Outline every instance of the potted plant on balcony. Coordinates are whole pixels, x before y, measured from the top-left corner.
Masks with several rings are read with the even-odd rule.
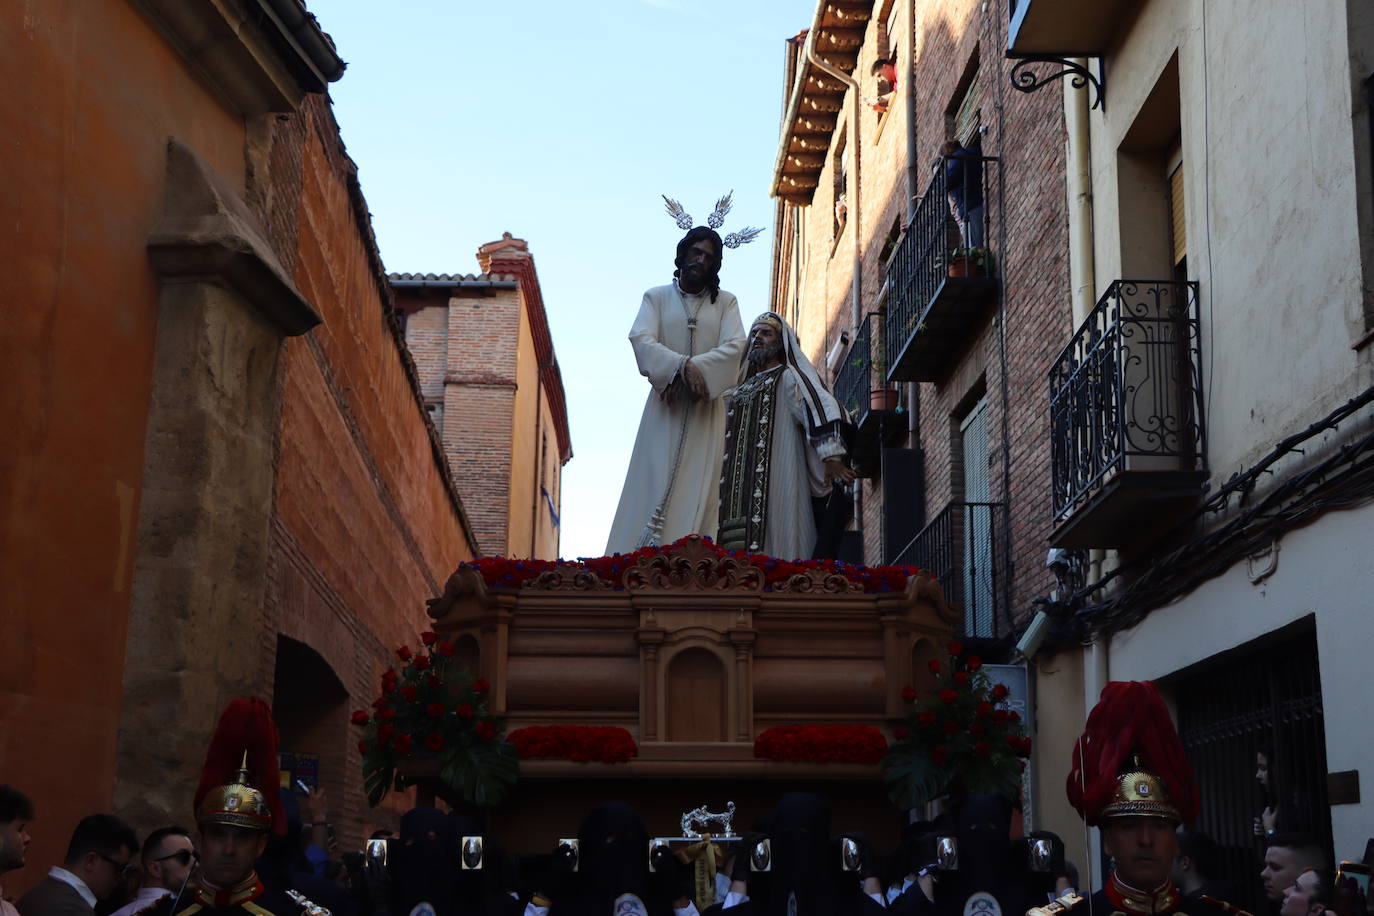
[[[898,407],[898,391],[886,378],[886,357],[885,340],[883,332],[883,322],[878,320],[870,349],[872,373],[870,377],[871,385],[869,411],[891,411]]]
[[[981,277],[991,275],[991,255],[987,248],[980,247],[958,247],[951,251],[947,273],[951,277]]]

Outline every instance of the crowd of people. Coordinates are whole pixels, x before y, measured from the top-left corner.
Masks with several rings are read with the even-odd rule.
[[[818,795],[790,794],[739,839],[719,846],[703,888],[700,867],[677,847],[655,846],[635,809],[623,803],[601,804],[586,815],[575,842],[562,842],[546,856],[508,857],[468,816],[418,807],[401,816],[397,831],[378,830],[363,850],[340,853],[327,826],[324,794],[282,791],[274,807],[245,778],[222,789],[199,807],[195,831],[170,825],[151,831],[140,843],[132,828],[111,814],[91,814],[75,826],[63,861],[15,902],[0,899],[0,916],[167,916],[221,909],[219,916],[320,916],[322,908],[335,916],[548,916],[660,914],[678,916],[728,909],[741,916],[753,913],[844,914],[887,911],[928,916],[962,913],[969,898],[985,892],[1005,916],[1050,916],[1075,907],[1078,873],[1058,837],[1043,831],[1015,841],[1009,837],[1010,803],[970,799],[953,814],[911,824],[895,850],[875,851],[859,834],[832,835],[829,802]],[[1223,874],[1218,847],[1206,835],[1157,816],[1127,816],[1105,820],[1102,838],[1124,887],[1175,888],[1178,900],[1153,899],[1149,913],[1185,912],[1192,916],[1234,911],[1235,887],[1249,876]],[[1372,916],[1374,896],[1366,894],[1366,868],[1346,862],[1338,872],[1318,843],[1298,835],[1275,833],[1267,837],[1260,879],[1273,916]],[[0,873],[24,866],[35,808],[20,791],[0,785]],[[272,829],[272,809],[285,818],[284,830]],[[1110,912],[1133,911],[1114,899]]]

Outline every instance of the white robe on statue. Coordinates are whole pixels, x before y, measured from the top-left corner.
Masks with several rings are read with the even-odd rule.
[[[722,290],[713,304],[708,293],[688,296],[673,284],[647,290],[629,336],[641,374],[648,378],[652,389],[645,404],[632,456],[605,553],[628,553],[638,548],[663,499],[663,525],[652,542],[665,545],[691,533],[716,536],[725,416],[722,394],[736,384],[745,337],[735,295]],[[696,403],[684,397],[671,407],[660,395],[681,372],[688,357],[704,377],[710,398]],[[689,315],[695,315],[695,332],[689,330]],[[675,477],[672,468],[680,449]]]

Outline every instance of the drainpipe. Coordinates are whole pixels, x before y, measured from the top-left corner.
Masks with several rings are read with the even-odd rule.
[[[907,0],[907,66],[904,71],[899,73],[899,79],[906,82],[906,113],[907,197],[905,209],[905,227],[909,230],[915,218],[919,173],[917,161],[917,109],[914,82],[916,46],[915,35],[915,0]],[[908,431],[910,447],[920,448],[919,413],[918,406],[919,382],[907,382]]]
[[[808,34],[804,49],[808,60],[819,69],[848,86],[851,105],[848,146],[850,162],[848,193],[849,197],[848,218],[853,222],[853,274],[851,286],[851,323],[856,335],[863,315],[861,303],[861,272],[862,246],[861,227],[860,124],[861,104],[859,84],[857,80],[834,67],[817,56],[814,49],[814,38],[818,30],[813,28]]]
[[[851,322],[856,339],[864,313],[861,302],[862,225],[861,220],[860,128],[861,104],[859,82],[818,57],[815,52],[814,41],[819,29],[813,27],[808,33],[804,48],[807,59],[819,70],[849,86],[850,108],[850,135],[847,142],[850,161],[848,186],[846,192],[849,196],[848,219],[852,221],[853,235],[853,253],[851,295]],[[863,483],[854,486],[855,498],[854,512],[857,525],[862,531],[864,520]],[[879,549],[881,562],[886,562],[889,558],[881,556],[883,538],[880,519]]]
[[[1087,93],[1074,89],[1067,80],[1064,85],[1068,167],[1066,177],[1066,189],[1068,197],[1072,331],[1088,318],[1096,303],[1095,260],[1092,189],[1090,112]],[[1085,718],[1095,705],[1109,677],[1108,635],[1093,632],[1083,660],[1083,682]],[[1100,830],[1093,828],[1087,832],[1085,858],[1088,893],[1103,886],[1103,876],[1100,872]],[[1098,581],[1102,575],[1106,552],[1101,549],[1089,550],[1087,581]],[[1086,67],[1086,60],[1080,59],[1073,62]]]

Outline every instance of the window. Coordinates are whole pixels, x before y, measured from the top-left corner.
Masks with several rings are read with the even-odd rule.
[[[947,139],[955,139],[968,148],[977,139],[981,123],[981,110],[982,98],[979,68],[979,55],[976,48],[970,58],[950,105],[946,111]]]

